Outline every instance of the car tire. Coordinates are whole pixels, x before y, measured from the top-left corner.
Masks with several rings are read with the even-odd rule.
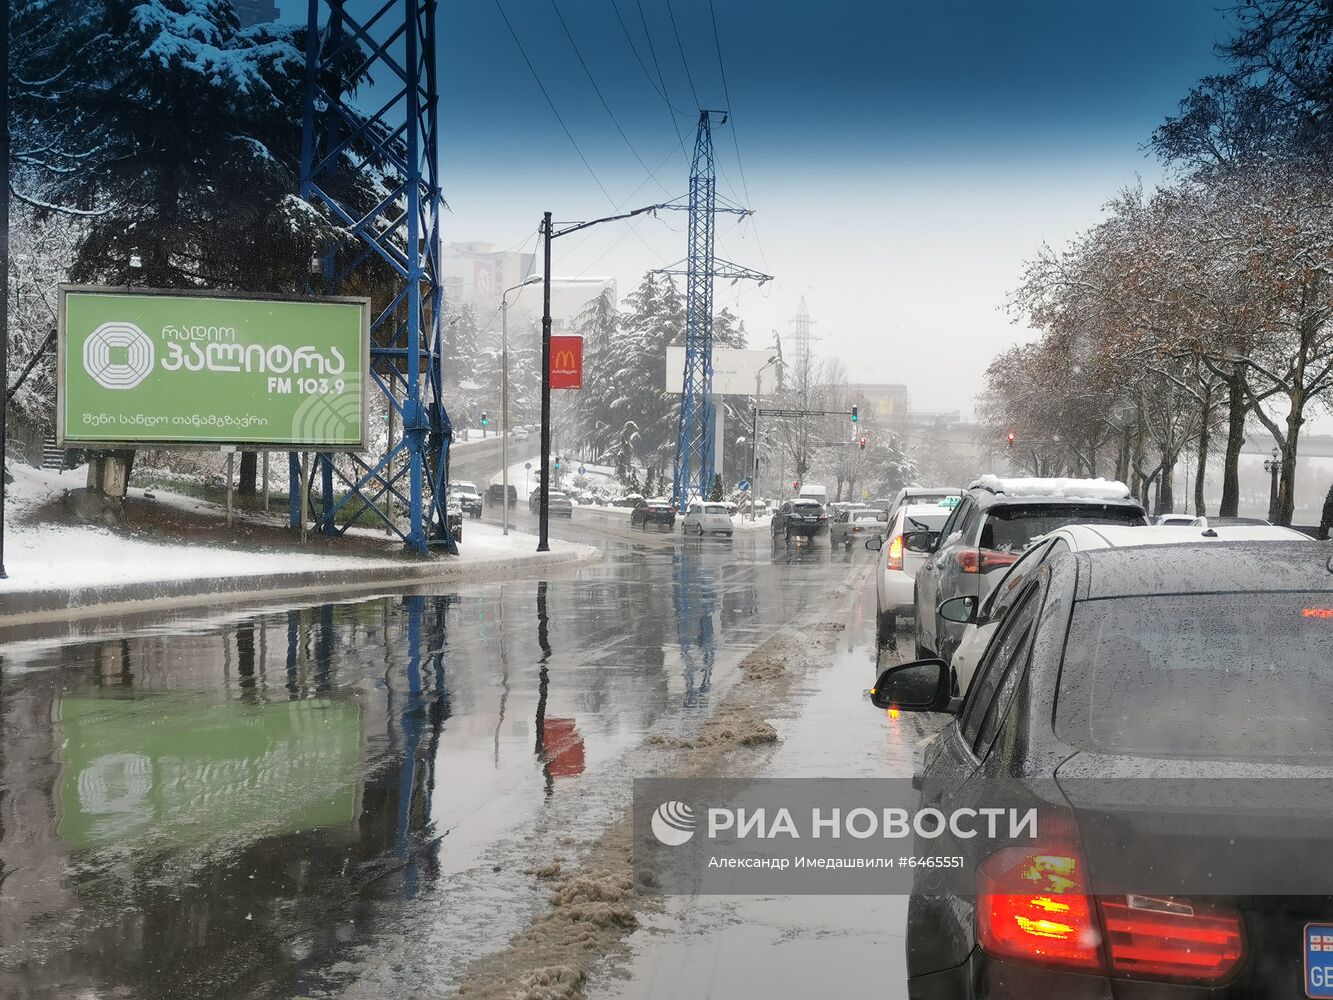
[[[701,523],[696,529],[698,538],[702,539],[705,533]]]

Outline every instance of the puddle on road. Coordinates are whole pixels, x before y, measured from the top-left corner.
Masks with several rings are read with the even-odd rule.
[[[843,577],[842,560],[769,559],[766,547],[739,545],[735,552],[680,548],[616,558],[572,577],[481,586],[450,594],[418,594],[214,617],[176,615],[110,638],[85,636],[0,646],[0,885],[0,996],[374,996],[447,993],[468,962],[506,943],[544,901],[547,886],[529,872],[534,862],[576,852],[625,810],[631,775],[652,773],[655,752],[643,743],[649,733],[690,740],[735,679],[740,657]]]

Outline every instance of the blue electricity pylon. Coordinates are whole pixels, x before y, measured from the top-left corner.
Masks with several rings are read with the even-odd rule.
[[[719,124],[727,123],[726,112],[700,110],[688,197],[659,206],[688,211],[688,254],[683,266],[661,269],[660,273],[685,275],[687,283],[684,369],[674,468],[673,499],[679,508],[691,496],[706,497],[714,479],[714,412],[712,394],[713,358],[713,278],[747,279],[765,282],[772,277],[715,257],[715,219],[718,214],[750,215],[752,210],[734,204],[717,194],[715,157],[711,131],[713,115],[720,115]]]
[[[353,241],[328,249],[322,261],[323,293],[349,288],[372,297],[370,378],[392,413],[390,435],[377,462],[349,454],[342,469],[328,452],[319,454],[321,510],[317,521],[324,533],[341,534],[350,524],[338,524],[338,513],[351,504],[352,521],[375,515],[410,547],[423,554],[436,545],[457,553],[447,516],[447,474],[451,425],[441,398],[440,339],[442,295],[438,267],[442,197],[439,183],[436,0],[376,0],[351,4],[342,0],[309,0],[301,194],[353,234]],[[301,518],[300,464],[291,454],[291,519],[295,527]],[[371,110],[356,108],[338,81],[370,81],[366,96]],[[373,182],[378,202],[366,209],[364,184],[351,183],[352,175]],[[397,499],[407,527],[399,527],[385,509]]]

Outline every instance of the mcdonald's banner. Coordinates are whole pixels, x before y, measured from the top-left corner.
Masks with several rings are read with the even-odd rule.
[[[583,363],[583,337],[576,335],[552,335],[551,340],[551,360],[550,383],[552,389],[580,389],[582,385]]]

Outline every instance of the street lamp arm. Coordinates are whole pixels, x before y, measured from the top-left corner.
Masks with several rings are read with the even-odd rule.
[[[569,225],[559,230],[551,230],[549,235],[552,239],[603,223],[631,218],[650,212],[655,213],[659,207],[666,207],[656,204],[635,209],[629,212]]]

